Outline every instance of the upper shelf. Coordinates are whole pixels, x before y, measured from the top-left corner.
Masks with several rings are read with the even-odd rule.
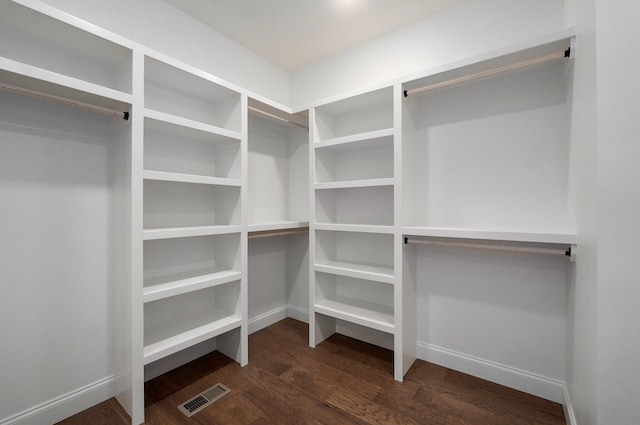
[[[393,86],[378,90],[315,108],[315,127],[313,131],[313,137],[314,143],[325,142],[324,146],[335,144],[347,143],[353,141],[390,135],[388,130],[394,128],[393,111]]]
[[[519,242],[562,244],[576,244],[577,241],[575,232],[565,232],[543,231],[519,229],[497,229],[463,228],[437,227],[402,227],[403,234],[407,236],[414,236],[467,239]]]
[[[0,57],[4,58],[1,68],[9,71],[27,75],[31,77],[108,97],[120,98],[123,93],[131,94],[132,51],[128,48],[11,1],[0,2]]]
[[[184,125],[206,131],[212,127],[224,129],[234,132],[235,136],[241,131],[241,98],[239,93],[219,85],[212,81],[147,56],[145,60],[145,108],[165,114],[164,118],[171,116],[185,119],[177,124]]]

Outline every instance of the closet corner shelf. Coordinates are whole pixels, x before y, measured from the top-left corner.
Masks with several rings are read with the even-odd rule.
[[[184,349],[237,328],[241,326],[242,318],[220,308],[190,316],[184,317],[178,320],[148,328],[144,330],[145,343],[143,352],[144,364],[148,364]]]
[[[363,279],[384,283],[394,284],[394,274],[393,267],[376,266],[363,264],[329,260],[316,262],[314,266],[315,271],[348,277]]]
[[[143,178],[147,180],[152,180],[188,183],[212,185],[225,186],[241,186],[241,180],[239,179],[214,177],[199,175],[195,175],[169,172],[150,170],[144,170],[143,174]]]
[[[241,279],[242,275],[241,271],[231,270],[226,270],[222,271],[209,273],[198,276],[183,279],[179,279],[165,283],[148,286],[143,289],[143,302],[145,303],[175,296],[232,282]]]
[[[154,228],[144,229],[143,234],[144,240],[150,240],[165,239],[187,237],[202,236],[217,235],[235,233],[241,233],[241,225],[209,225],[207,226],[192,226],[180,227]]]
[[[115,109],[123,108],[132,103],[134,97],[129,93],[127,93],[43,69],[0,56],[0,80],[7,84],[43,93],[61,97],[106,108]]]
[[[315,312],[377,330],[388,333],[394,333],[394,318],[390,311],[391,309],[386,307],[350,298],[341,297],[336,300],[322,300],[316,303],[314,307]]]
[[[391,177],[392,178],[381,178],[371,179],[353,180],[345,181],[327,182],[317,183],[313,186],[316,190],[331,189],[354,188],[369,187],[394,186],[395,182],[395,179]]]
[[[213,134],[238,140],[242,138],[241,133],[223,128],[193,120],[146,108],[144,111],[144,117],[172,124]]]
[[[447,238],[488,240],[498,241],[521,242],[539,243],[560,244],[576,244],[576,234],[571,232],[551,232],[533,231],[522,229],[501,229],[479,228],[436,227],[412,227],[402,227],[403,234],[407,236],[417,236]]]
[[[381,225],[350,224],[319,223],[315,223],[315,230],[339,231],[348,232],[376,233],[381,234],[394,234],[394,227],[390,225],[389,226]]]
[[[394,128],[388,128],[386,129],[378,130],[362,133],[334,138],[316,142],[313,146],[317,149],[330,147],[334,146],[343,145],[350,143],[385,137],[393,136],[394,132]]]
[[[309,226],[309,221],[281,221],[283,222],[260,223],[248,224],[248,232],[259,232],[268,231],[283,230],[304,228]]]

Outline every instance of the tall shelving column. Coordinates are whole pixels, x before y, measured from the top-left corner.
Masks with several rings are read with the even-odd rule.
[[[144,330],[143,362],[146,367],[155,362],[153,369],[163,371],[181,363],[181,351],[187,349],[205,351],[216,349],[244,365],[248,362],[246,304],[246,232],[241,225],[245,222],[246,184],[247,97],[218,84],[207,76],[176,63],[147,56],[144,61],[144,79],[143,232],[143,275],[142,293]]]
[[[404,355],[404,337],[401,268],[401,232],[398,188],[399,178],[396,173],[400,150],[399,121],[394,110],[401,105],[394,100],[400,92],[400,87],[389,87],[314,108],[310,111],[311,137],[310,174],[313,192],[310,205],[310,346],[314,347],[319,343],[336,332],[373,342],[394,350],[394,377],[400,381],[412,361]]]

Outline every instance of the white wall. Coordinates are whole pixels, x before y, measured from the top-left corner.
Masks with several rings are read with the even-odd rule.
[[[355,48],[320,61],[292,73],[291,80],[291,103],[294,109],[301,109],[305,105],[345,93],[361,90],[367,87],[374,86],[451,62],[459,60],[564,28],[564,2],[555,0],[470,0],[453,8],[387,35],[363,44]]]
[[[597,424],[623,425],[640,423],[639,403],[640,399],[640,288],[640,200],[640,168],[637,163],[640,156],[640,81],[638,77],[640,70],[640,32],[637,27],[640,20],[640,4],[635,1],[596,0],[596,11],[598,147],[598,282],[597,293],[598,329],[598,357]]]
[[[44,0],[42,1],[89,22],[155,50],[181,60],[273,101],[285,105],[289,105],[289,74],[285,71],[213,30],[165,2],[157,0],[137,0],[133,1],[121,0]]]
[[[572,413],[577,424],[584,425],[592,425],[596,423],[597,379],[597,283],[597,202],[596,195],[597,173],[596,169],[598,140],[597,135],[596,87],[595,0],[571,0],[568,4],[568,13],[574,21],[578,35],[575,49],[573,101],[571,140],[572,161],[571,166],[571,183],[576,216],[576,226],[578,237],[578,259],[571,281],[567,312],[567,387]]]

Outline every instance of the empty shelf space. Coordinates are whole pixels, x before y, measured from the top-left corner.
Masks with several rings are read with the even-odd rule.
[[[211,338],[217,336],[241,326],[242,320],[239,316],[222,309],[213,309],[158,325],[145,329],[144,341],[144,364],[150,363]]]
[[[346,297],[337,297],[336,301],[325,299],[316,303],[314,307],[315,312],[381,331],[388,333],[394,333],[394,319],[393,314],[390,308],[376,304]]]
[[[144,229],[143,234],[143,240],[149,240],[164,239],[186,237],[217,235],[234,233],[238,233],[242,230],[240,225],[211,225],[207,226],[189,226],[181,227],[159,228],[154,228]]]
[[[174,182],[186,183],[203,184],[225,186],[241,186],[241,179],[235,179],[215,177],[178,173],[149,170],[144,170],[143,175],[144,179],[149,180],[167,181]]]
[[[191,129],[209,133],[239,140],[241,139],[241,135],[239,132],[230,130],[194,120],[162,112],[147,108],[145,108],[145,117],[159,121]]]
[[[327,189],[357,188],[368,187],[393,186],[395,183],[395,178],[377,178],[375,179],[370,179],[354,180],[331,182],[315,183],[314,188],[318,190]]]
[[[325,140],[317,142],[313,145],[316,149],[333,147],[337,147],[340,145],[345,145],[357,142],[369,141],[375,139],[384,138],[393,136],[394,132],[393,127],[384,129],[361,133],[340,137]]]
[[[200,275],[192,276],[193,272],[172,275],[163,279],[145,279],[145,287],[143,291],[143,300],[145,303],[198,290],[207,288],[241,279],[241,271],[231,270],[214,271],[210,270],[202,270]],[[163,283],[157,283],[156,280],[167,280],[169,278],[174,279]],[[191,277],[180,277],[186,275]]]

